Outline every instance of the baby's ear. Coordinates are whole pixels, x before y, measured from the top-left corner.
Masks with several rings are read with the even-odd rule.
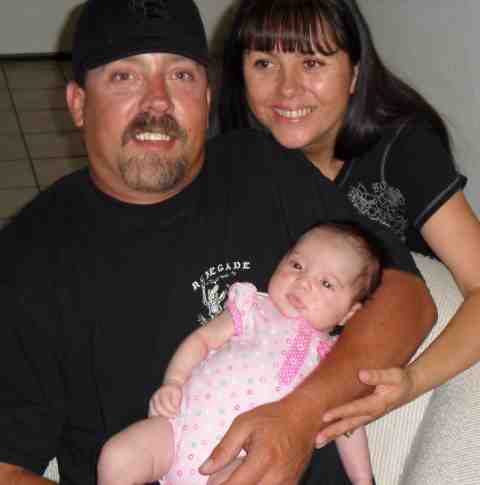
[[[354,304],[349,311],[338,325],[343,326],[344,326],[349,319],[361,308],[362,308],[362,303],[358,302]]]

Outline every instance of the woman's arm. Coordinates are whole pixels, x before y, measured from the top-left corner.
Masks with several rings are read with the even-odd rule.
[[[421,356],[409,366],[413,382],[412,399],[441,384],[468,368],[480,359],[480,223],[462,192],[458,192],[441,207],[424,225],[421,231],[424,238],[433,250],[449,269],[465,299],[463,303],[445,329]]]
[[[328,421],[342,419],[325,430],[319,438],[320,441],[330,440],[346,431],[373,420],[435,388],[468,368],[480,360],[480,224],[462,192],[458,192],[439,208],[425,223],[421,232],[427,242],[452,273],[465,299],[447,326],[429,347],[413,362],[403,370],[399,368],[392,369],[361,371],[360,376],[362,381],[376,387],[374,393],[368,397],[331,410],[325,417]]]
[[[233,321],[228,311],[224,311],[218,316],[189,335],[180,345],[174,354],[165,372],[164,383],[174,383],[178,385],[183,385],[189,378],[193,369],[205,359],[210,351],[219,348],[233,336],[234,332],[234,326]]]

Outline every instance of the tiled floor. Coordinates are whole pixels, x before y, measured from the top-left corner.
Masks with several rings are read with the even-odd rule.
[[[37,60],[39,61],[0,60],[0,227],[4,225],[13,214],[39,192],[60,177],[86,164],[86,153],[80,134],[71,121],[65,102],[65,86],[71,75],[71,68],[68,62]]]

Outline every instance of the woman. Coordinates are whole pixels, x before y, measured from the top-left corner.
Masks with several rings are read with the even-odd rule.
[[[480,225],[462,191],[466,181],[455,169],[447,130],[440,116],[421,95],[389,71],[378,56],[367,24],[354,0],[242,0],[239,5],[225,49],[217,103],[220,132],[250,126],[266,129],[284,146],[301,150],[323,175],[334,181],[361,213],[390,227],[414,251],[435,255],[449,268],[465,298],[464,302],[445,330],[423,355],[404,370],[361,371],[360,378],[365,382],[378,387],[372,396],[337,409],[327,415],[326,420],[339,420],[322,433],[321,441],[329,440],[412,400],[456,375],[480,360]]]

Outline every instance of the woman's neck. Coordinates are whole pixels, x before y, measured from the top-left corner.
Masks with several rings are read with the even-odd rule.
[[[303,151],[308,160],[309,159],[314,166],[326,177],[331,180],[334,181],[343,166],[344,162],[335,158],[332,152],[325,152],[321,154],[314,154]]]

